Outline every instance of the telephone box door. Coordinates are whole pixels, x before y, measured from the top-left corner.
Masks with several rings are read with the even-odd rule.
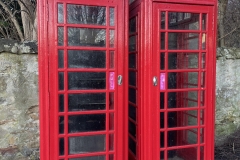
[[[153,76],[153,87],[151,103],[152,113],[156,118],[152,120],[152,124],[156,124],[154,130],[154,138],[158,143],[153,143],[154,154],[157,159],[165,160],[170,159],[193,160],[213,159],[212,151],[213,139],[214,101],[213,97],[215,76],[214,75],[215,57],[213,41],[214,36],[213,15],[213,6],[202,6],[181,4],[155,3],[153,9],[153,20],[157,23],[153,23],[153,66],[152,70]]]

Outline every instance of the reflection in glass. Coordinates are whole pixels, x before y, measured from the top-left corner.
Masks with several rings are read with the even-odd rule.
[[[203,33],[202,36],[202,49],[205,50],[206,48],[206,33]]]
[[[133,17],[135,18],[130,19],[129,24],[129,34],[133,34],[133,33],[137,32],[137,28],[135,27],[137,27],[136,22],[137,17]]]
[[[173,50],[198,50],[199,48],[199,33],[169,33],[168,36],[169,41],[168,44],[168,49]]]
[[[109,116],[109,130],[114,130],[114,113],[110,113]]]
[[[69,126],[68,127],[68,131],[69,133],[84,132],[97,131],[101,131],[106,129],[106,115],[104,114],[90,114],[86,115],[77,115],[69,116],[68,119]]]
[[[202,14],[202,30],[206,30],[207,16],[207,14]]]
[[[60,138],[59,141],[59,155],[64,155],[64,138]]]
[[[110,7],[110,26],[114,26],[115,24],[115,8]]]
[[[199,54],[197,53],[186,53],[183,52],[179,53],[169,53],[168,56],[168,69],[196,69],[198,68],[199,60]]]
[[[114,109],[114,93],[112,92],[110,93],[109,94],[109,109],[112,110]]]
[[[96,135],[92,136],[88,136],[74,137],[69,137],[69,154],[80,154],[96,152],[104,152],[106,149],[106,135]],[[93,160],[95,160],[94,158]]]
[[[168,147],[179,146],[181,146],[193,144],[197,144],[197,138],[198,130],[196,129],[190,129],[186,130],[182,130],[170,131],[168,133]],[[184,135],[180,138],[182,138],[179,142],[181,143],[177,143],[176,140],[176,135]],[[186,139],[184,138],[186,135]]]
[[[129,54],[129,68],[137,69],[136,68],[136,56],[138,55],[134,54]]]
[[[136,36],[131,36],[129,39],[129,51],[131,52],[132,51],[136,51]]]
[[[109,39],[110,41],[109,45],[112,49],[114,46],[115,32],[115,30],[111,30],[109,31],[110,33],[110,37]]]
[[[164,153],[165,155],[164,151],[161,151],[160,154],[160,160],[164,160]]]
[[[68,160],[106,160],[106,157],[102,155],[100,156],[93,156],[87,157],[75,158],[71,158]]]
[[[198,72],[171,72],[169,73],[168,74],[168,89],[173,89],[190,88],[198,88]],[[177,80],[177,79],[182,80],[177,83],[176,84]]]
[[[168,150],[168,157],[171,158],[178,157],[180,159],[185,159],[183,160],[187,159],[184,157],[189,157],[189,160],[191,159],[192,160],[197,160],[197,147],[194,147],[190,148],[186,148],[174,150]],[[192,153],[191,154],[191,155],[188,154]]]
[[[59,134],[63,134],[64,132],[64,116],[60,116],[59,119]]]
[[[161,32],[160,35],[160,47],[163,51],[165,48],[165,33]],[[169,42],[170,44],[170,41]]]
[[[199,19],[200,15],[197,13],[191,13],[175,12],[169,12],[168,15],[168,21],[169,21],[168,25],[169,29],[178,30],[199,30]]]
[[[110,51],[110,59],[109,57],[110,63],[109,61],[110,65],[110,69],[113,69],[114,67],[114,61],[115,63],[114,58],[115,60],[114,55],[114,51]]]
[[[206,53],[202,53],[202,69],[205,69],[206,65]]]
[[[196,91],[185,91],[183,92],[169,92],[168,95],[168,108],[180,108],[197,107],[198,105],[198,92]]]
[[[88,89],[105,89],[106,87],[106,73],[102,72],[69,72],[68,75],[68,88],[71,90],[76,90],[81,89],[79,90]]]
[[[58,23],[63,23],[64,21],[63,7],[63,4],[60,4],[59,2],[58,7]]]
[[[105,68],[106,66],[106,51],[90,50],[68,50],[68,67],[71,68]]]
[[[110,134],[109,137],[109,150],[112,151],[114,150],[114,134]]]
[[[96,6],[78,5],[72,4],[68,4],[67,7],[67,22],[73,24],[83,24],[100,25],[105,25],[106,23],[106,7]]]
[[[65,95],[61,94],[59,96],[59,112],[64,112],[64,96]]]
[[[62,50],[58,50],[58,68],[63,68],[64,66],[64,51]]]
[[[64,73],[63,72],[59,72],[58,76],[59,75],[58,77],[59,81],[59,90],[64,90]]]
[[[106,109],[106,94],[104,93],[85,93],[83,94],[69,94],[68,97],[68,110],[71,111],[77,111],[94,110],[102,110]]]
[[[189,126],[193,126],[197,125],[197,120],[198,114],[197,116],[198,111],[196,110],[190,110],[188,111],[176,111],[168,112],[168,128],[181,127]]]
[[[64,28],[62,27],[58,27],[58,46],[63,46],[64,42]]]
[[[166,19],[165,16],[166,12],[160,12],[160,16],[161,20],[160,18],[161,24],[161,29],[165,29],[166,22],[165,24]]]
[[[71,46],[84,46],[101,47],[105,47],[106,45],[106,29],[100,29],[82,28],[77,28],[69,27],[68,30],[68,45]]]

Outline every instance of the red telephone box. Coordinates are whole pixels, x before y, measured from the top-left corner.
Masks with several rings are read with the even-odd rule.
[[[38,2],[39,32],[39,67],[40,93],[41,159],[46,160],[169,160],[209,160],[214,159],[214,122],[215,88],[216,16],[217,0],[100,0],[43,0]]]

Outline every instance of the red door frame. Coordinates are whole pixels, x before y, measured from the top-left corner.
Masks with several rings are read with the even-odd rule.
[[[127,70],[123,66],[127,65],[127,60],[123,53],[127,53],[128,49],[127,47],[128,43],[125,39],[126,34],[124,30],[128,24],[124,22],[128,15],[128,5],[125,1],[111,0],[94,1],[84,0],[79,1],[73,0],[44,0],[38,2],[39,45],[39,69],[40,111],[40,155],[41,159],[48,160],[56,159],[58,157],[58,114],[57,101],[58,97],[57,60],[57,28],[57,17],[57,2],[64,3],[73,3],[90,5],[111,6],[116,7],[117,12],[116,15],[116,30],[118,38],[116,39],[117,43],[116,50],[118,52],[115,63],[116,62],[115,79],[116,81],[118,75],[126,75]],[[127,147],[123,147],[127,145],[127,103],[123,99],[127,99],[127,94],[120,94],[126,92],[125,84],[128,81],[127,76],[123,76],[123,85],[117,86],[117,80],[115,83],[117,90],[115,97],[116,99],[115,104],[119,107],[114,110],[119,110],[115,116],[115,133],[116,133],[114,149],[115,155],[115,160],[127,159]]]

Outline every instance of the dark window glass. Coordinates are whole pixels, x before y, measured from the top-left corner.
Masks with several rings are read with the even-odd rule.
[[[59,78],[58,76],[59,80],[59,90],[64,90],[64,73],[63,72],[59,72]]]
[[[64,155],[64,138],[60,138],[59,141],[59,153],[60,155]]]
[[[129,104],[129,117],[136,121],[136,109],[137,111],[136,107],[133,106]]]
[[[134,137],[136,137],[136,125],[130,121],[129,120],[128,127],[129,133]]]
[[[129,138],[129,143],[128,141],[129,145],[129,149],[133,152],[132,153],[136,155],[136,143],[130,136]]]
[[[64,96],[65,95],[61,94],[59,96],[59,112],[64,112]]]
[[[129,54],[129,68],[134,68],[135,70],[136,66],[136,54]]]
[[[129,101],[135,104],[136,104],[136,90],[132,88],[129,88]]]
[[[136,86],[136,72],[132,71],[129,71],[129,85]]]

